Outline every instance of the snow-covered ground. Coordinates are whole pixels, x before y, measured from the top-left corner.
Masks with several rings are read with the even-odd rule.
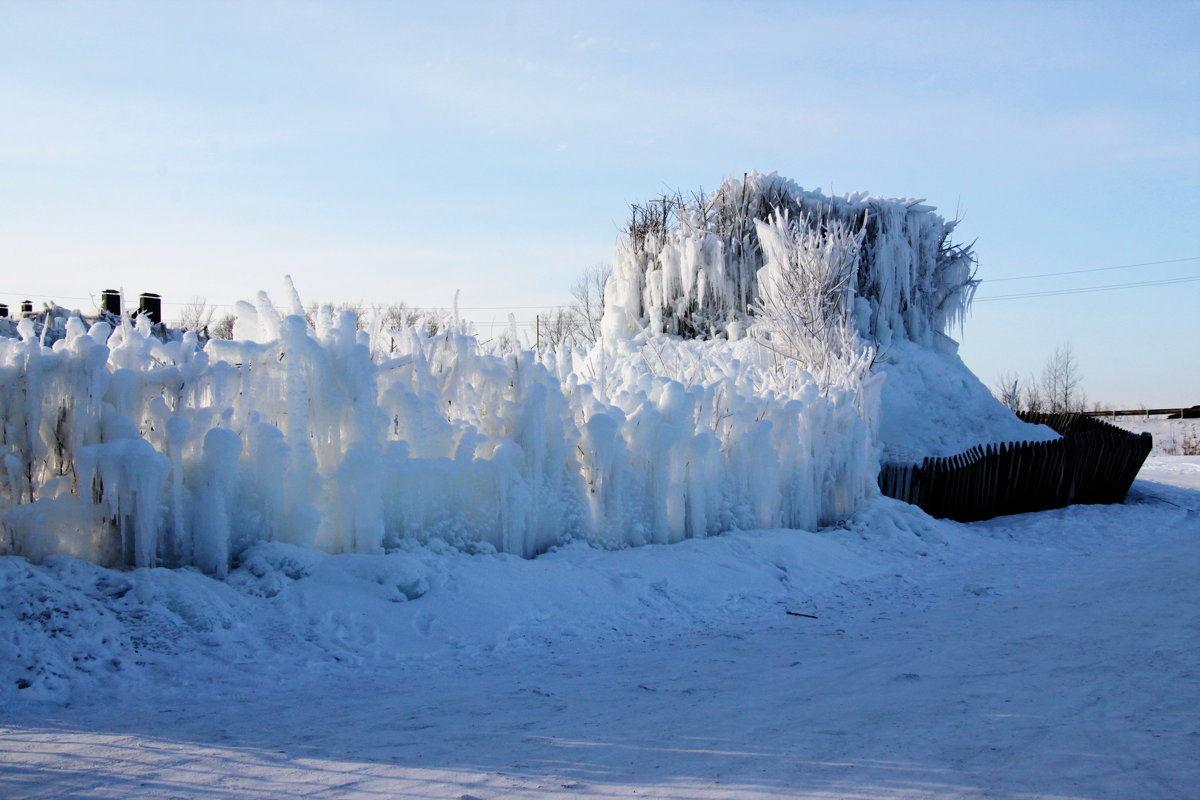
[[[611,552],[574,545],[534,560],[418,549],[388,556],[328,555],[298,548],[263,546],[224,583],[188,570],[110,571],[62,557],[37,568],[15,558],[0,559],[0,794],[6,798],[623,798],[1169,798],[1200,797],[1200,458],[1151,458],[1125,506],[1082,506],[967,525],[937,521],[892,500],[875,500],[844,527],[815,532],[759,531]]]
[[[1131,416],[1099,417],[1104,421],[1136,433],[1148,432],[1153,435],[1154,443],[1153,455],[1195,455],[1200,452],[1200,419],[1169,419],[1164,415],[1149,415],[1145,416]]]

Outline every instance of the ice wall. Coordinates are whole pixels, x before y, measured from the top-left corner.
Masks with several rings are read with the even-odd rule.
[[[268,539],[311,545],[330,552],[378,552],[436,539],[459,547],[532,555],[579,537],[612,546],[667,543],[738,527],[811,527],[843,518],[873,489],[877,465],[862,407],[862,387],[820,386],[795,365],[781,365],[753,341],[688,341],[638,332],[608,339],[588,352],[489,351],[459,326],[432,337],[416,329],[380,332],[373,342],[349,314],[320,313],[310,326],[294,307],[283,312],[264,295],[239,306],[235,340],[198,343],[191,334],[164,344],[144,322],[86,325],[72,318],[54,344],[40,340],[29,320],[21,322],[17,338],[0,338],[0,553],[39,558],[63,552],[105,564],[198,566],[219,576],[250,543]]]
[[[832,197],[804,189],[777,174],[748,173],[741,181],[732,178],[710,195],[690,200],[668,197],[637,210],[617,249],[606,297],[607,331],[628,334],[643,324],[649,331],[703,338],[726,333],[731,325],[744,328],[759,294],[759,274],[767,261],[757,227],[777,213],[819,229],[835,220],[863,233],[863,243],[852,284],[855,319],[867,341],[886,348],[896,336],[928,346],[934,337],[962,321],[976,285],[973,276],[975,260],[970,248],[950,241],[955,223],[946,221],[921,200],[871,198],[864,193]]]

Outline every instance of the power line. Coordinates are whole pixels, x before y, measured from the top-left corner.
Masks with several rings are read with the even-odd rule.
[[[1001,278],[985,279],[984,283],[993,283],[1006,281],[1030,279],[1050,277],[1125,269],[1137,267],[1194,261],[1200,260],[1200,256],[1131,264],[1116,266],[1081,269],[1051,273],[1031,274]]]
[[[560,308],[582,308],[582,304],[572,303],[553,305],[474,306],[459,306],[460,311],[490,310],[556,310]],[[80,296],[54,295],[13,290],[2,290],[0,294],[28,298],[59,300],[96,300],[96,296]],[[405,310],[414,311],[452,311],[452,305],[423,307],[404,305]],[[363,304],[362,309],[368,311],[379,309],[387,310],[391,305],[399,305],[401,303],[373,305]],[[216,308],[233,308],[237,303],[219,303],[203,301],[203,305]],[[160,302],[164,305],[184,306],[191,305],[196,301],[170,301],[165,299]],[[328,305],[337,306],[341,304],[318,303],[317,305]],[[351,306],[357,305],[351,302]]]
[[[94,298],[90,297],[86,297],[42,294],[26,292],[14,291],[3,291],[4,295],[20,296],[25,298],[54,299],[83,300],[93,300]]]
[[[1200,281],[1200,276],[1186,276],[1180,278],[1135,282],[1083,288],[1050,290],[975,298],[975,302],[984,302],[1105,291]],[[1199,261],[1200,256],[1180,258],[1113,266],[1089,268],[1049,273],[1031,274],[1001,278],[985,279],[984,285],[1001,282],[1063,276],[1134,268],[1138,267]],[[559,309],[581,309],[583,304],[573,303],[554,305],[466,306],[458,306],[460,311],[525,311],[532,310],[553,312]],[[96,302],[96,296],[74,296],[3,290],[0,294],[17,297],[57,300],[75,300]],[[449,312],[452,306],[405,306],[406,310]],[[161,300],[162,305],[175,306],[186,306],[196,304],[196,300],[179,301]],[[210,303],[202,300],[203,305],[216,309],[236,307],[236,303]],[[390,305],[402,305],[397,304],[362,305],[362,309],[366,311],[385,309]],[[534,321],[517,323],[521,325],[534,325]],[[510,324],[505,321],[481,324]]]
[[[1200,281],[1200,275],[1196,275],[1164,280],[1135,282],[1119,284],[1070,289],[1052,290],[995,296],[991,297],[975,298],[974,302],[982,302],[1051,296],[1088,293],[1141,287],[1169,285]]]

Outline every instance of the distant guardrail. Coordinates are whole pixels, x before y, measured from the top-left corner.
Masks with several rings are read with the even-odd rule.
[[[884,464],[879,476],[879,486],[885,495],[917,505],[932,516],[967,522],[1003,515],[1060,508],[1073,503],[1122,503],[1154,442],[1149,433],[1135,434],[1083,414],[1053,414],[1019,413],[1026,422],[1048,425],[1062,436],[1054,441],[979,445],[955,456],[926,458],[919,464]]]
[[[1200,419],[1200,404],[1189,408],[1141,408],[1118,410],[1094,411],[1087,411],[1087,416],[1096,416],[1100,417],[1111,416],[1164,416],[1169,420],[1191,420]]]
[[[1165,416],[1169,419],[1191,419],[1200,418],[1200,404],[1190,407],[1185,407],[1150,409],[1118,410],[1100,410],[1087,412],[1088,416],[1097,417],[1138,416]]]

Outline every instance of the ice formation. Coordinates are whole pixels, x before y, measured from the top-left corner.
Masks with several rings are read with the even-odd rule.
[[[614,337],[640,331],[704,338],[753,336],[782,360],[796,362],[814,375],[821,386],[836,384],[857,393],[864,417],[875,427],[883,460],[905,462],[958,453],[982,443],[1058,438],[1048,427],[1027,425],[1000,404],[957,356],[957,344],[948,335],[964,321],[977,285],[973,249],[950,240],[956,226],[920,200],[871,197],[861,193],[832,197],[806,190],[775,174],[748,173],[742,180],[730,179],[708,196],[666,196],[635,209],[619,243],[607,292],[605,330]]]
[[[617,249],[607,293],[607,309],[622,309],[608,320],[609,331],[630,330],[640,321],[653,332],[709,337],[745,326],[761,293],[762,271],[772,256],[778,258],[787,239],[787,224],[804,224],[826,239],[830,227],[839,224],[862,235],[862,245],[856,252],[847,298],[864,338],[884,348],[896,337],[926,345],[963,319],[973,294],[975,258],[969,246],[956,245],[949,239],[955,227],[920,200],[878,198],[859,193],[834,197],[806,190],[779,175],[752,172],[739,181],[731,178],[709,196],[689,200],[669,196],[636,209]]]
[[[824,197],[773,175],[751,174],[693,205],[680,204],[642,215],[619,242],[600,340],[588,351],[484,347],[461,323],[441,329],[358,330],[352,313],[322,310],[309,322],[292,287],[282,309],[265,294],[238,305],[233,340],[162,337],[147,321],[55,319],[51,336],[22,319],[13,338],[0,337],[0,553],[40,558],[62,552],[106,564],[194,566],[220,576],[255,542],[276,541],[313,546],[329,552],[377,553],[431,540],[530,557],[575,538],[613,547],[674,542],[736,528],[813,527],[843,519],[876,489],[879,376],[869,370],[878,348],[902,339],[927,345],[963,314],[974,286],[969,249],[948,245],[950,224],[916,201]],[[821,329],[797,346],[786,345],[787,281],[798,269],[817,300],[798,327]]]
[[[811,527],[843,518],[872,490],[877,464],[853,391],[822,391],[802,370],[779,370],[767,353],[750,342],[701,342],[642,336],[607,339],[588,352],[489,351],[460,326],[432,336],[417,329],[380,332],[387,346],[374,346],[350,314],[319,313],[311,326],[301,314],[283,312],[262,294],[238,308],[237,340],[198,342],[191,334],[164,343],[145,322],[85,325],[74,317],[53,345],[42,343],[29,319],[20,323],[19,338],[0,338],[0,404],[4,469],[0,487],[0,552],[37,558],[64,552],[105,564],[194,565],[220,576],[241,551],[260,539],[299,543],[334,552],[378,552],[436,538],[470,549],[483,547],[530,557],[573,538],[612,546],[667,543],[738,527]]]

